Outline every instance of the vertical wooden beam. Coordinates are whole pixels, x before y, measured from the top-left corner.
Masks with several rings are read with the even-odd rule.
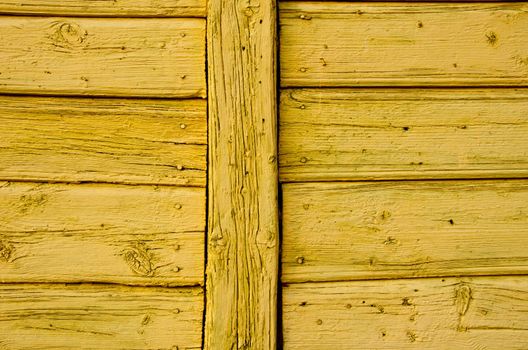
[[[276,47],[276,0],[208,0],[209,137],[209,202],[208,257],[206,291],[207,303],[205,335],[205,349],[276,349],[276,322],[278,267],[278,205],[277,201],[278,181],[277,164]]]

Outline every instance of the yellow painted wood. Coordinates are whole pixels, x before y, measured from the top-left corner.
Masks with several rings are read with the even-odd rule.
[[[76,0],[64,0],[60,1],[52,0],[0,0],[0,14],[48,15],[53,15],[64,16],[68,15],[79,16],[107,16],[130,17],[205,17],[205,0],[114,0],[110,1]]]
[[[147,288],[100,285],[21,285],[0,285],[0,320],[2,327],[0,334],[0,343],[3,349],[17,350],[26,349],[42,350],[57,349],[77,349],[81,350],[104,349],[112,350],[133,349],[200,349],[202,324],[203,298],[201,288],[174,289],[164,288]]]
[[[403,3],[385,4],[381,3],[321,2],[294,2],[283,2],[280,7],[281,39],[281,85],[286,86],[362,86],[471,85],[528,85],[528,3],[495,3],[491,4],[473,3],[444,4],[440,3]]]
[[[138,186],[45,184],[0,182],[0,282],[87,282],[118,283],[134,285],[203,285],[205,212],[205,192],[203,188]]]
[[[69,95],[140,96],[157,97],[205,97],[205,21],[201,19],[151,19],[65,18],[12,17],[0,17],[0,93],[56,94]]]
[[[396,182],[286,184],[283,189],[282,281],[288,282],[436,276],[472,275],[527,274],[528,268],[528,182],[522,180],[476,181]]]
[[[294,284],[285,287],[283,291],[284,350],[301,349],[421,349],[441,350],[456,349],[524,349],[528,347],[528,277],[494,277],[431,279]]]
[[[224,0],[210,0],[208,4],[208,55],[209,111],[208,250],[205,340],[205,350],[246,349],[272,350],[276,348],[276,330],[279,237],[278,232],[278,194],[276,108],[276,9],[274,0],[260,0],[249,3]]]
[[[280,177],[282,181],[309,181],[383,179],[507,177],[528,177],[528,91],[521,89],[294,89],[281,92],[280,115]]]
[[[7,180],[19,179],[38,181],[87,181],[98,182],[159,184],[205,186],[206,178],[207,127],[206,104],[205,100],[155,100],[64,98],[44,98],[0,96],[0,179]]]

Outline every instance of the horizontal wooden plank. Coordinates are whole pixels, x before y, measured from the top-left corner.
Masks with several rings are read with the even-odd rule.
[[[114,0],[110,1],[78,0],[63,0],[59,2],[55,0],[0,0],[0,14],[50,15],[61,16],[71,15],[74,16],[101,16],[136,17],[206,17],[205,0]]]
[[[377,86],[398,85],[402,86],[431,85],[528,85],[528,3],[503,3],[483,4],[459,3],[455,4],[429,3],[402,3],[386,4],[382,3],[320,2],[283,2],[280,7],[281,41],[281,86]]]
[[[205,97],[205,19],[187,19],[69,18],[12,17],[5,16],[0,19],[0,93],[130,96],[161,97]]]
[[[205,192],[204,188],[136,186],[40,184],[0,182],[0,278],[0,282],[93,282],[120,283],[134,285],[194,285],[203,283],[205,212]]]
[[[523,89],[404,89],[296,89],[282,91],[280,110],[280,176],[282,181],[320,181],[370,179],[524,177],[528,175],[528,91]]]
[[[461,275],[523,274],[528,273],[528,198],[528,181],[519,180],[499,181],[458,181],[288,184],[283,186],[283,206],[282,281],[287,282]]]
[[[206,100],[156,100],[64,98],[45,98],[0,96],[0,123],[3,127],[0,131],[0,180],[58,181],[75,182],[83,181],[137,184],[159,184],[205,186],[206,179],[207,127]]]
[[[364,281],[333,283],[311,283],[286,286],[283,291],[283,313],[284,349],[359,349],[468,349],[528,349],[528,277],[518,277],[496,277],[400,280],[382,281]]]
[[[94,285],[0,285],[0,321],[2,328],[0,335],[0,343],[3,349],[20,350],[79,349],[83,350],[106,349],[110,350],[169,349],[200,349],[201,345],[203,298],[201,289],[197,288],[184,289],[152,288]]]

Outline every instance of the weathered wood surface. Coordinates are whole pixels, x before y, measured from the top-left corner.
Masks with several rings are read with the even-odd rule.
[[[20,350],[78,349],[85,350],[106,349],[110,350],[153,349],[201,349],[203,296],[200,288],[173,289],[169,288],[152,288],[94,285],[0,285],[0,321],[1,325],[0,342],[1,349]]]
[[[528,349],[528,277],[498,277],[429,279],[294,284],[284,287],[283,294],[284,349],[359,349],[468,349]]]
[[[0,93],[131,96],[162,97],[205,97],[205,19],[188,19],[67,18],[11,17],[5,16],[0,19]]]
[[[203,284],[205,212],[205,190],[201,188],[183,187],[126,186],[108,185],[73,185],[0,182],[0,282],[91,282],[120,283],[134,285],[192,285]]]
[[[283,186],[282,282],[293,282],[383,278],[468,275],[528,274],[528,182],[523,180],[479,181],[464,181],[340,183],[287,184]]]
[[[282,91],[280,107],[280,177],[282,181],[308,181],[386,179],[506,177],[528,177],[528,91],[521,89],[446,89],[442,90],[426,89],[296,89]]]
[[[62,181],[69,182],[85,181],[136,184],[163,184],[193,186],[205,186],[206,178],[207,127],[206,100],[161,100],[48,98],[1,96],[0,104],[0,180]]]
[[[209,122],[208,249],[205,348],[210,350],[223,349],[248,349],[271,350],[276,349],[276,330],[279,237],[278,232],[277,114],[276,89],[276,5],[274,0],[260,0],[249,3],[225,0],[210,0],[208,4],[208,38]]]
[[[0,14],[48,15],[52,15],[65,16],[69,15],[76,16],[101,16],[134,17],[205,17],[205,0],[114,0],[110,1],[100,0],[64,0],[60,1],[54,0],[0,0]]]
[[[377,4],[322,2],[295,2],[283,2],[280,7],[281,39],[281,85],[286,86],[325,86],[450,85],[528,85],[528,3],[505,3],[483,4],[460,3],[456,4],[412,3]]]

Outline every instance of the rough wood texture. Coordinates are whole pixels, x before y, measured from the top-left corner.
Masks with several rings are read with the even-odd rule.
[[[422,90],[418,89],[307,89],[299,90],[284,90],[281,95],[280,114],[280,177],[282,181],[311,181],[377,179],[506,177],[528,177],[528,91],[521,89],[489,89],[485,90],[467,89]]]
[[[69,15],[86,16],[109,16],[132,17],[205,17],[205,0],[114,0],[110,1],[100,0],[64,0],[60,1],[54,0],[0,0],[0,14],[50,15],[54,15],[65,16]]]
[[[497,181],[378,182],[374,183],[338,183],[286,184],[283,191],[283,204],[282,281],[287,282],[435,276],[511,274],[528,273],[528,183],[523,180]]]
[[[276,309],[278,269],[278,194],[276,111],[276,15],[275,0],[259,0],[250,3],[224,0],[210,0],[208,6],[209,129],[209,219],[205,349],[276,349]]]
[[[205,212],[205,189],[188,187],[182,188],[168,187],[100,185],[62,185],[0,182],[0,282],[99,282],[138,285],[194,285],[203,283]]]
[[[85,181],[98,182],[158,184],[205,186],[206,178],[207,127],[206,104],[205,100],[162,100],[43,98],[1,96],[0,101],[0,179],[7,180],[19,179],[38,181],[60,181],[73,182]]]
[[[390,281],[367,281],[289,285],[283,289],[284,349],[359,349],[435,349],[528,349],[528,277],[484,277],[483,278],[394,280]]]
[[[0,21],[0,93],[15,93],[81,95],[141,96],[157,97],[205,97],[205,19],[139,19],[79,18],[2,17]]]
[[[303,2],[283,2],[280,7],[281,39],[281,82],[283,86],[318,86],[455,85],[528,85],[528,3],[466,4],[414,4],[410,3],[378,4]]]
[[[203,301],[202,291],[198,288],[178,289],[149,288],[95,285],[1,285],[0,290],[0,321],[2,328],[0,335],[0,348],[14,350],[26,350],[75,349],[86,350],[105,349],[109,350],[156,349],[201,349],[201,340]]]

